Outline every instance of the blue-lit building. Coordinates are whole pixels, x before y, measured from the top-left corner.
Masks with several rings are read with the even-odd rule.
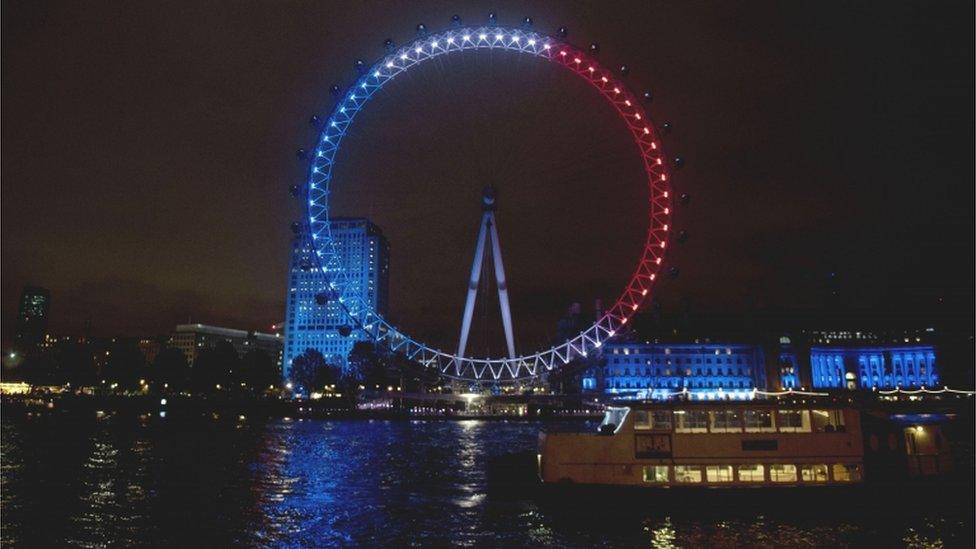
[[[284,375],[287,379],[293,359],[309,349],[315,349],[322,353],[329,362],[345,365],[347,356],[356,341],[365,340],[367,336],[359,330],[338,303],[317,304],[315,296],[325,290],[325,276],[314,267],[313,250],[304,238],[299,237],[294,240],[289,269],[289,278],[285,320]],[[358,294],[380,314],[386,314],[388,305],[389,245],[378,226],[364,218],[332,218],[331,223],[332,236],[339,247],[339,254],[343,261],[348,291]],[[348,335],[342,333],[349,330]]]
[[[709,400],[753,398],[753,388],[766,389],[766,376],[764,354],[761,346],[744,344],[706,343],[611,343],[604,346],[603,363],[587,370],[582,379],[582,391],[615,399],[668,399],[680,392],[693,399]]]
[[[41,344],[46,332],[50,302],[50,291],[44,288],[32,286],[25,286],[22,292],[18,310],[16,340],[17,345],[24,349],[33,348]]]
[[[814,388],[831,389],[889,389],[897,387],[907,388],[938,385],[940,381],[937,368],[935,347],[930,345],[889,345],[887,346],[837,347],[815,346],[810,349],[811,379]]]

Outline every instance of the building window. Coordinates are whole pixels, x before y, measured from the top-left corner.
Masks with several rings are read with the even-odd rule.
[[[860,481],[862,477],[860,464],[834,464],[832,468],[834,480],[840,482],[847,482]]]
[[[745,432],[775,432],[776,430],[773,418],[773,414],[771,410],[747,410],[744,412]]]
[[[774,464],[770,466],[770,480],[773,482],[793,482],[797,481],[797,475],[796,466],[791,464]]]
[[[645,410],[634,410],[634,430],[648,430],[652,428],[651,419],[649,412]]]
[[[765,479],[765,473],[764,466],[760,464],[751,464],[747,465],[739,465],[738,470],[739,480],[743,482],[763,482]]]
[[[702,474],[700,466],[688,466],[676,465],[674,469],[675,471],[675,481],[679,483],[697,483],[702,482]]]
[[[708,483],[733,482],[733,470],[731,465],[711,465],[706,467],[706,478]]]
[[[669,480],[669,467],[666,465],[649,465],[643,467],[643,482],[648,483],[667,483]]]
[[[828,470],[826,464],[807,464],[800,466],[801,478],[804,482],[826,482],[828,479]]]

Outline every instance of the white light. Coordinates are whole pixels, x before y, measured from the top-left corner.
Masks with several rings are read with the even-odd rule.
[[[531,38],[528,42],[529,45],[533,45],[533,47],[536,43],[536,40],[532,39]]]
[[[160,401],[160,405],[165,406],[167,403],[167,399],[163,398]]]
[[[378,77],[380,76],[380,72],[379,71],[375,71],[374,73],[374,77]]]
[[[470,39],[470,35],[466,34],[462,37],[464,41],[469,41]]]
[[[495,37],[496,40],[501,40],[503,39],[503,35],[499,34],[496,34]]]
[[[545,50],[551,49],[551,45],[550,44],[546,44],[543,46]]]
[[[447,39],[448,44],[453,44],[454,42],[454,38],[452,37]]]
[[[387,68],[392,68],[394,65],[392,61],[391,62],[387,62],[386,65]]]
[[[404,53],[405,54],[401,54],[400,59],[402,60],[406,60],[408,56]]]
[[[419,47],[418,47],[416,48],[415,49],[415,53],[421,53],[422,51],[423,50]]]
[[[479,34],[479,39],[481,40],[485,40],[487,37],[487,35],[485,34]]]
[[[518,43],[520,39],[519,38],[518,36],[512,36],[512,40],[513,42]]]
[[[433,41],[431,44],[431,47],[436,47],[438,46],[438,42],[437,41]]]

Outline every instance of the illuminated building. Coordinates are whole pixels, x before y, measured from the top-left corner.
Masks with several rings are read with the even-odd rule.
[[[936,351],[933,345],[904,345],[853,347],[829,347],[821,346],[811,347],[810,353],[812,386],[816,388],[839,389],[859,389],[936,386],[940,381],[936,364]]]
[[[367,339],[367,335],[358,328],[337,300],[325,300],[321,305],[315,296],[321,300],[326,289],[326,276],[316,268],[311,248],[303,237],[297,237],[294,243],[289,269],[289,278],[285,325],[284,374],[286,379],[293,359],[311,348],[321,352],[327,361],[344,365],[348,354],[355,342]],[[389,246],[379,227],[364,218],[332,218],[330,224],[332,237],[338,248],[338,255],[342,258],[346,293],[356,295],[381,315],[388,311]]]
[[[35,347],[42,343],[46,332],[50,302],[50,292],[45,288],[30,286],[25,286],[22,292],[18,310],[16,340],[18,345],[24,347]]]
[[[261,350],[268,354],[274,363],[280,367],[281,363],[282,343],[282,338],[278,335],[219,327],[200,324],[185,324],[176,327],[169,340],[169,345],[178,349],[185,355],[188,364],[192,365],[201,350],[214,347],[221,342],[229,342],[240,357],[247,352],[253,349]]]
[[[588,370],[582,380],[583,391],[596,392],[615,399],[669,399],[681,392],[693,399],[708,400],[753,398],[753,388],[766,389],[765,363],[761,347],[754,345],[709,343],[705,344],[629,343],[613,343],[605,345],[603,365]]]

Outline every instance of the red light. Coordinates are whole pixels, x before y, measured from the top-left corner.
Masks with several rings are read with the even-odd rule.
[[[622,324],[626,324],[628,320],[625,316],[621,321]]]

